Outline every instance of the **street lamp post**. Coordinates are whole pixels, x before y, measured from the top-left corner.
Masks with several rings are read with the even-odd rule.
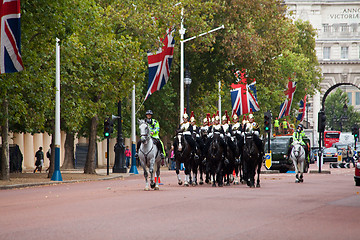
[[[309,128],[309,124],[308,115],[308,111],[311,105],[310,103],[306,103],[306,118],[307,126],[306,126],[308,130]]]
[[[189,64],[186,64],[185,74],[184,83],[186,87],[187,97],[187,111],[188,115],[190,114],[189,101],[190,89],[190,85],[192,82],[191,75],[189,69]]]
[[[343,129],[343,120],[345,123],[348,119],[347,114],[346,115],[347,111],[348,108],[346,102],[343,107],[344,115],[341,116],[340,121],[340,130],[342,133]]]

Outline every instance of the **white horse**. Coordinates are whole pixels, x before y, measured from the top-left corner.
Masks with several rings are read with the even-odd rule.
[[[150,135],[150,130],[148,124],[143,120],[139,120],[140,138],[141,143],[138,154],[141,165],[144,171],[144,174],[146,185],[144,190],[149,191],[148,175],[147,168],[149,169],[150,177],[150,187],[155,190],[159,190],[160,171],[160,167],[161,159],[159,154],[159,150],[154,142],[154,141]],[[154,168],[156,167],[157,182],[154,182]]]
[[[296,179],[295,183],[303,182],[303,175],[305,164],[305,151],[303,147],[300,142],[295,140],[293,143],[293,146],[291,151],[290,158],[293,162],[294,168],[295,166]],[[300,176],[299,178],[299,174],[300,172]]]

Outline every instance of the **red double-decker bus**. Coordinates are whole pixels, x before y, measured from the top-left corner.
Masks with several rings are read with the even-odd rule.
[[[327,148],[332,147],[333,144],[339,142],[340,138],[340,133],[342,132],[338,131],[325,131],[324,134],[324,146]]]

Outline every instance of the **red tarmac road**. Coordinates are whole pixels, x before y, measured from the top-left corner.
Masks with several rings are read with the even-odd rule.
[[[175,173],[168,171],[161,172],[161,180],[164,184],[159,191],[144,191],[144,182],[142,174],[130,176],[124,179],[43,186],[22,189],[0,190],[0,239],[30,240],[73,239],[185,239],[244,239],[259,240],[300,239],[304,240],[315,239],[360,239],[360,229],[359,225],[360,215],[360,187],[355,187],[353,177],[354,168],[351,169],[332,169],[332,174],[305,174],[304,183],[300,184],[294,183],[294,174],[262,174],[261,179],[261,188],[251,189],[243,185],[215,188],[208,185],[193,187],[178,186]]]

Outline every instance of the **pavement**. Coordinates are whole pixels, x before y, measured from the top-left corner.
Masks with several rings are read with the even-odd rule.
[[[67,183],[72,183],[89,181],[93,181],[110,180],[120,178],[125,178],[135,174],[131,173],[112,173],[112,169],[109,169],[109,174],[107,174],[107,169],[98,168],[100,169],[96,169],[96,174],[84,174],[84,169],[74,169],[60,170],[63,181],[53,181],[49,178],[47,173],[43,171],[40,174],[39,172],[35,173],[31,170],[20,173],[10,173],[10,181],[0,180],[0,189],[6,189],[23,188],[36,186],[47,185],[51,185]]]
[[[106,168],[100,168],[96,169],[96,174],[84,174],[82,169],[76,169],[60,170],[63,181],[52,181],[44,171],[41,173],[35,173],[31,170],[20,173],[10,173],[10,181],[0,180],[0,190],[5,189],[25,188],[30,187],[46,185],[51,185],[67,183],[71,183],[91,181],[99,181],[117,179],[123,179],[134,175],[143,174],[143,170],[138,166],[138,174],[129,173],[129,168],[127,173],[112,173],[112,168],[109,169],[109,176]],[[329,163],[323,165],[322,169],[321,174],[331,174],[332,171],[336,171],[336,169],[332,168]],[[318,168],[316,164],[311,164],[309,170],[309,174],[318,174]],[[261,174],[276,174],[280,171],[266,170],[263,166]],[[167,166],[161,167],[161,172],[169,171]]]

